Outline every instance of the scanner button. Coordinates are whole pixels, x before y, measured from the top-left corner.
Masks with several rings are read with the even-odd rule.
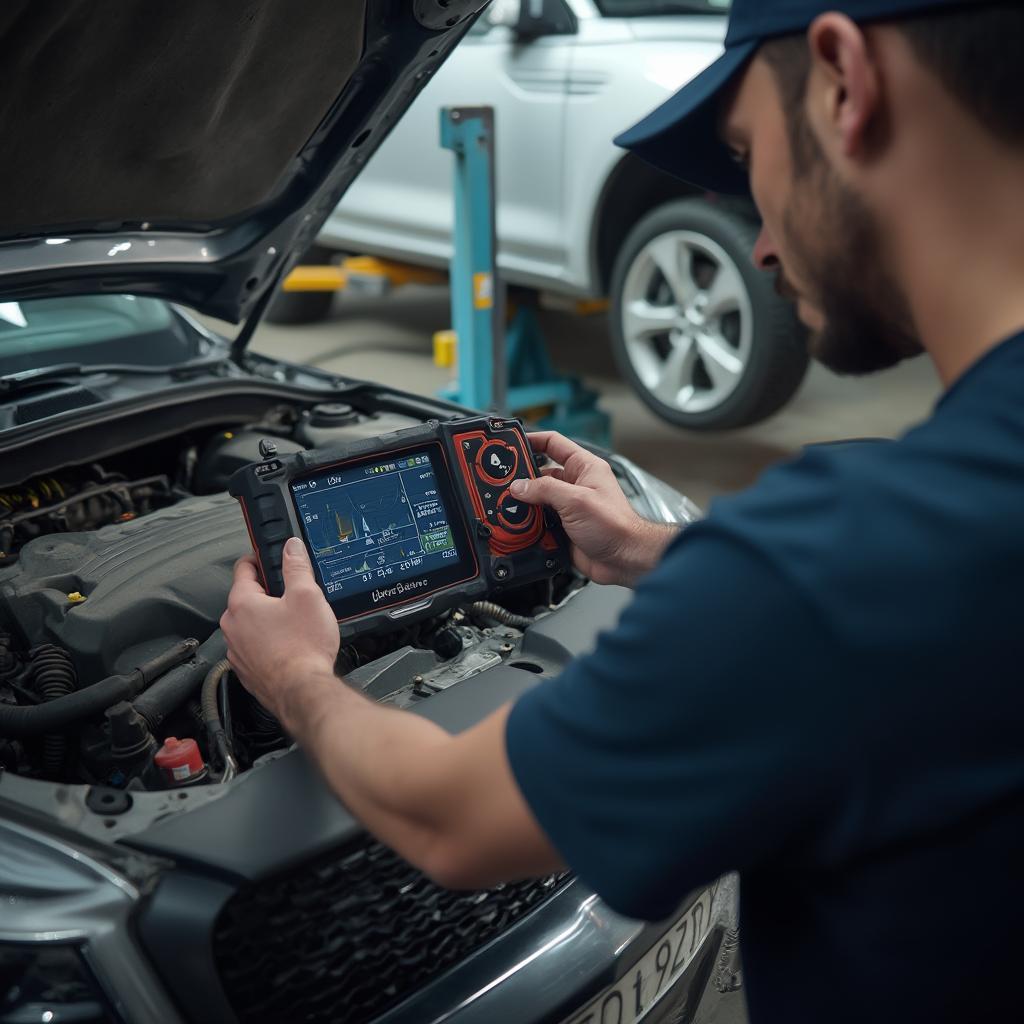
[[[286,541],[292,533],[288,525],[283,519],[277,519],[264,523],[262,526],[263,537],[269,542]]]
[[[265,495],[256,497],[256,507],[260,514],[261,519],[273,517],[279,514],[276,500],[276,495]]]
[[[527,529],[532,526],[536,512],[536,507],[512,496],[510,491],[506,490],[498,500],[498,518],[502,525],[515,533]]]
[[[500,441],[489,441],[483,445],[478,453],[476,462],[478,473],[485,482],[495,484],[504,484],[511,480],[515,474],[519,460],[518,451],[510,445]]]

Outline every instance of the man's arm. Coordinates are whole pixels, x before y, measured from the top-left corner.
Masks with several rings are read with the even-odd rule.
[[[561,860],[532,816],[513,777],[506,754],[505,731],[508,707],[456,737],[417,715],[377,705],[340,682],[332,671],[338,647],[338,627],[317,585],[302,542],[291,541],[285,549],[285,597],[278,599],[264,594],[251,558],[238,562],[230,603],[221,623],[228,641],[228,657],[245,686],[271,711],[317,765],[331,788],[371,833],[439,883],[450,888],[485,887],[510,879],[545,874],[561,866]]]
[[[222,623],[229,647],[229,657],[243,684],[278,717],[318,766],[330,787],[374,835],[440,882],[453,887],[490,885],[506,879],[548,873],[562,862],[528,808],[509,766],[505,738],[508,707],[456,738],[422,718],[375,704],[340,683],[332,671],[339,644],[337,624],[317,585],[303,544],[293,539],[285,549],[285,597],[272,599],[262,591],[253,559],[243,559],[236,568],[235,585]],[[657,564],[679,529],[646,521],[633,510],[606,462],[555,432],[530,435],[532,446],[556,462],[520,496],[529,502],[551,505],[559,512],[570,538],[577,567],[596,582],[631,586]]]
[[[515,480],[510,488],[515,496],[530,503],[550,506],[557,512],[573,546],[573,559],[577,568],[594,582],[632,587],[658,564],[667,548],[679,533],[680,527],[647,521],[637,514],[627,499],[607,462],[557,432],[538,432],[528,436],[534,451],[547,455],[556,465],[545,467],[539,480]]]

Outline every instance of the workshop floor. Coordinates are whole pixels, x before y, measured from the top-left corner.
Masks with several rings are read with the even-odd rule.
[[[670,483],[705,507],[712,497],[745,487],[767,466],[786,457],[808,443],[859,437],[894,437],[927,415],[940,390],[930,363],[921,359],[876,377],[860,380],[840,379],[815,365],[795,400],[771,421],[742,431],[713,435],[687,434],[660,421],[617,377],[603,317],[584,318],[545,312],[541,320],[557,367],[565,372],[581,375],[602,394],[601,405],[612,415],[614,448]],[[450,326],[449,300],[446,288],[409,288],[381,300],[338,295],[331,318],[315,325],[291,327],[262,325],[253,343],[256,350],[294,361],[312,363],[344,375],[380,381],[415,393],[432,394],[449,381],[449,372],[432,365],[432,332]]]

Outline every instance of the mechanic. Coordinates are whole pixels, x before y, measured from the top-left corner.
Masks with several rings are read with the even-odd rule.
[[[288,542],[283,599],[264,595],[251,559],[240,562],[223,625],[238,676],[317,763],[333,790],[376,836],[445,886],[480,887],[570,866],[614,909],[651,920],[671,914],[688,892],[730,870],[741,871],[744,963],[751,1021],[1011,1021],[1024,1015],[1016,984],[1022,946],[1016,914],[1024,907],[1024,640],[1024,65],[1024,5],[957,0],[735,0],[725,56],[621,140],[645,159],[710,190],[730,192],[747,181],[764,218],[755,261],[797,299],[816,357],[839,372],[868,373],[926,351],[946,388],[930,419],[898,441],[812,447],[741,494],[716,501],[707,520],[676,533],[638,520],[604,462],[559,435],[535,434],[533,444],[560,465],[522,488],[521,498],[557,509],[575,546],[576,566],[598,583],[636,585],[634,602],[594,652],[474,728],[454,738],[420,717],[373,703],[340,684],[333,671],[339,633],[299,540]]]

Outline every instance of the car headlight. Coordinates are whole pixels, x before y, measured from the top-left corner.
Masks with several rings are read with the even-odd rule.
[[[614,455],[609,460],[624,491],[636,510],[643,516],[651,521],[669,523],[684,526],[689,525],[703,518],[704,513],[694,502],[663,481],[621,456]]]
[[[117,1020],[85,964],[78,948],[65,945],[0,943],[0,1024],[62,1024],[67,1021],[76,1024],[111,1024]]]
[[[119,1020],[90,965],[94,945],[120,930],[137,893],[133,886],[88,852],[12,820],[0,821],[0,993],[0,1024],[110,1024]]]

